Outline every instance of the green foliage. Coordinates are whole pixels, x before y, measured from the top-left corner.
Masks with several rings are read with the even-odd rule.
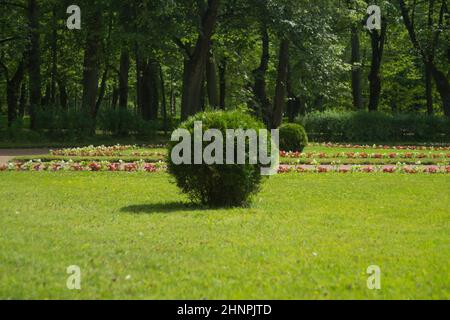
[[[49,137],[62,140],[66,139],[69,140],[73,140],[82,139],[92,135],[94,124],[92,117],[87,113],[77,110],[55,110],[50,108],[48,109],[43,109],[36,111],[36,125],[38,132]]]
[[[168,149],[168,171],[174,176],[177,186],[194,202],[199,202],[206,205],[213,206],[240,206],[248,204],[251,196],[257,193],[262,180],[260,164],[254,165],[247,163],[242,165],[234,164],[216,164],[210,165],[204,164],[198,165],[194,164],[193,153],[192,154],[191,164],[187,164],[175,165],[172,161],[171,156],[172,150],[178,142],[170,142]],[[188,130],[193,137],[194,121],[201,121],[203,125],[203,130],[214,129],[219,129],[225,138],[227,129],[253,129],[258,130],[264,128],[264,125],[247,114],[238,111],[226,112],[207,112],[198,114],[192,117],[182,124],[180,128]],[[237,153],[237,144],[235,140],[234,145],[235,157]],[[203,149],[210,143],[203,142]],[[224,142],[223,153],[225,155],[226,144]],[[248,159],[248,148],[246,148],[246,159]],[[191,143],[192,151],[194,146],[193,138]]]
[[[98,128],[115,136],[125,136],[134,134],[135,135],[142,138],[153,138],[162,125],[157,121],[144,121],[140,115],[127,109],[119,109],[117,110],[106,110],[100,113],[98,119]]]
[[[280,150],[289,151],[297,151],[302,152],[308,143],[308,138],[305,130],[303,126],[299,124],[291,123],[282,125],[279,129],[280,141]]]
[[[423,114],[400,114],[390,115],[379,112],[347,112],[327,111],[319,113],[319,112],[308,114],[302,121],[311,138],[317,141],[354,142],[386,142],[417,141],[440,142],[450,141],[450,119],[437,116],[430,116]]]

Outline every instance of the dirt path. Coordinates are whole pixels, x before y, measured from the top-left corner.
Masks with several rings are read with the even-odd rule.
[[[0,149],[0,165],[8,163],[8,161],[12,160],[15,157],[19,156],[40,155],[47,154],[49,153],[49,149]]]

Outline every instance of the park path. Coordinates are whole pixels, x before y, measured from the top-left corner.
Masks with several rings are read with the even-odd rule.
[[[0,165],[5,164],[7,164],[9,160],[10,161],[15,157],[19,156],[40,155],[47,154],[49,153],[49,149],[41,148],[43,149],[0,149]]]

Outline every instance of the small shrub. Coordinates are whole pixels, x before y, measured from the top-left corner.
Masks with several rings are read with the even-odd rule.
[[[241,165],[215,164],[211,165],[203,164],[198,165],[192,164],[187,164],[175,165],[172,161],[171,156],[172,150],[179,142],[170,142],[168,149],[168,158],[167,160],[169,173],[173,175],[179,188],[190,197],[192,201],[215,207],[225,207],[240,206],[248,204],[251,198],[259,189],[262,178],[259,164],[255,165],[247,164]],[[180,128],[187,129],[193,138],[194,126],[194,121],[202,121],[203,127],[203,131],[210,129],[219,129],[225,138],[227,129],[264,129],[264,125],[247,114],[239,111],[226,112],[220,111],[216,112],[206,112],[198,114],[181,124]],[[236,156],[237,144],[235,138],[234,147]],[[223,150],[225,156],[226,143],[224,143]],[[248,160],[248,148],[246,148],[246,157]],[[193,151],[193,139],[191,139],[191,147]],[[192,151],[192,156],[191,163],[193,163],[194,156]],[[210,143],[203,143],[204,148]]]
[[[279,129],[280,139],[280,150],[289,151],[297,151],[302,152],[308,143],[308,138],[305,130],[302,125],[291,123],[282,125]]]

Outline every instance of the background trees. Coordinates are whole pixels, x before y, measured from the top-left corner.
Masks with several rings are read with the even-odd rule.
[[[94,126],[100,114],[108,116],[120,112],[119,126],[125,126],[128,119],[122,114],[131,113],[149,122],[162,118],[167,126],[170,118],[185,118],[207,108],[248,108],[268,126],[277,128],[286,116],[292,121],[299,115],[331,109],[383,111],[390,113],[407,112],[450,115],[449,88],[449,37],[447,0],[420,1],[408,0],[375,1],[382,9],[382,29],[369,32],[364,28],[368,3],[362,0],[348,1],[258,0],[118,1],[78,1],[82,11],[82,30],[67,30],[66,25],[68,1],[17,0],[0,2],[0,108],[9,126],[25,116],[30,118],[30,128],[36,129],[57,113],[66,112],[88,115]],[[51,114],[43,122],[39,117],[43,113]]]

